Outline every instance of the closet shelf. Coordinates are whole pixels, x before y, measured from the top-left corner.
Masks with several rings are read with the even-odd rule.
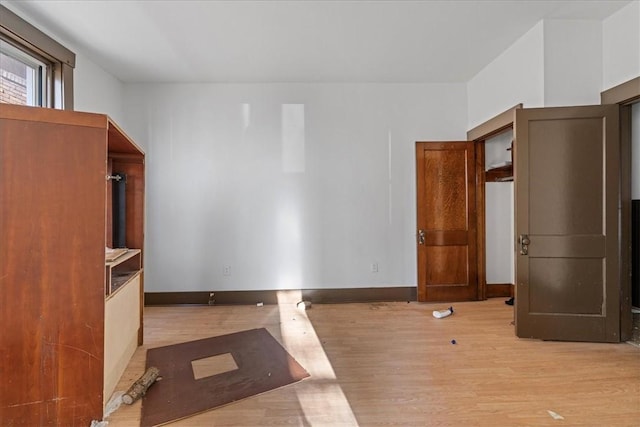
[[[513,164],[508,164],[503,166],[492,168],[486,171],[485,172],[485,182],[504,182],[513,181]]]

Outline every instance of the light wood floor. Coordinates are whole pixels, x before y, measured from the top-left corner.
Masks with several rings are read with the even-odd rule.
[[[627,344],[603,344],[548,342],[515,338],[513,330],[513,308],[505,305],[503,299],[454,304],[455,315],[436,320],[430,312],[444,305],[402,303],[315,305],[306,312],[295,309],[296,295],[287,295],[281,304],[264,306],[152,307],[145,311],[145,345],[137,350],[117,388],[123,391],[144,372],[145,350],[149,348],[254,328],[265,327],[312,376],[306,380],[171,424],[175,426],[568,426],[640,426],[640,348]],[[139,426],[141,403],[130,406],[123,406],[108,418],[109,427]],[[555,420],[547,411],[559,414],[564,420]]]

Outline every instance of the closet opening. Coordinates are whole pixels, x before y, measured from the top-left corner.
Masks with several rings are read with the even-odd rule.
[[[519,104],[469,131],[466,138],[476,144],[477,169],[476,169],[478,226],[478,275],[479,285],[483,292],[483,299],[499,297],[505,298],[507,303],[513,303],[515,279],[515,253],[514,170],[513,166],[514,142],[513,124],[516,110],[523,107]]]
[[[484,181],[485,263],[486,297],[513,297],[513,286],[515,282],[514,237],[514,193],[512,149],[513,145],[513,130],[509,129],[476,144],[484,145],[484,163]]]

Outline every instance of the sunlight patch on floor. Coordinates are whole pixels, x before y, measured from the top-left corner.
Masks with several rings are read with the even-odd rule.
[[[281,322],[280,327],[284,346],[306,370],[310,373],[311,377],[295,388],[300,406],[305,415],[305,421],[313,425],[325,425],[325,420],[330,419],[335,423],[345,426],[359,426],[357,421],[350,405],[340,386],[337,382],[335,373],[318,337],[305,311],[297,308],[296,304],[302,300],[301,291],[278,291],[278,304]]]

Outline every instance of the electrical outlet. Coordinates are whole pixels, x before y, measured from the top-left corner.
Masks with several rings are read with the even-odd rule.
[[[224,265],[223,268],[223,275],[226,276],[231,276],[231,266],[229,265]]]
[[[372,263],[371,266],[371,272],[373,273],[377,273],[379,272],[379,268],[378,263]]]

